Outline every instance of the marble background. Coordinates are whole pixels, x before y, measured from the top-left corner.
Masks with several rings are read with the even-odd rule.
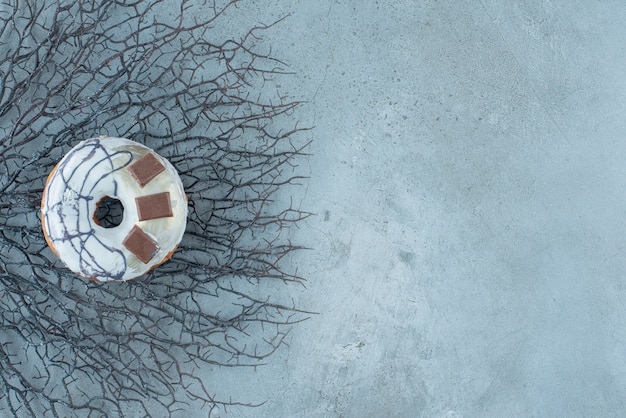
[[[264,40],[294,73],[280,85],[288,93],[309,102],[299,110],[303,123],[313,125],[311,155],[301,162],[309,180],[294,198],[302,209],[317,213],[292,232],[293,240],[310,248],[290,260],[307,279],[306,286],[284,290],[300,307],[320,313],[293,329],[284,348],[257,370],[230,370],[216,377],[232,396],[267,403],[255,409],[230,408],[228,417],[623,417],[626,399],[626,90],[626,3],[618,1],[483,0],[472,2],[445,0],[295,0],[290,2],[257,0],[241,5],[241,13],[253,21],[269,22],[290,13],[288,18],[265,34]]]

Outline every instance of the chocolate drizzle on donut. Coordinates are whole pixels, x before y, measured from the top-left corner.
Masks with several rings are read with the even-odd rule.
[[[45,227],[48,238],[53,245],[60,244],[68,245],[74,250],[79,261],[79,273],[85,277],[102,278],[106,280],[121,280],[127,268],[126,258],[121,250],[106,244],[98,238],[94,227],[96,223],[91,216],[79,217],[79,212],[88,210],[89,202],[94,199],[92,192],[100,182],[106,180],[112,173],[125,168],[132,162],[133,156],[131,152],[123,150],[110,152],[101,143],[100,138],[94,138],[84,142],[70,151],[60,163],[49,180],[50,183],[60,182],[64,190],[62,197],[46,195]],[[118,261],[114,271],[107,270],[98,260],[110,260],[112,257]],[[100,165],[109,165],[105,174],[99,175],[95,178],[93,173]],[[54,224],[61,228],[54,230],[49,227]]]

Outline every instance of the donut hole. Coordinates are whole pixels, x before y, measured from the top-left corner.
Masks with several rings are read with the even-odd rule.
[[[113,228],[119,226],[122,222],[123,218],[124,208],[120,200],[106,196],[96,203],[96,208],[93,219],[94,219],[95,223],[104,228]]]

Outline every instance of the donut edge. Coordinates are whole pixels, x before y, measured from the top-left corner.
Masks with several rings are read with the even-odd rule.
[[[53,244],[46,231],[46,223],[44,211],[45,201],[50,182],[52,178],[59,168],[60,162],[55,165],[55,166],[48,176],[44,185],[40,207],[41,221],[43,234],[46,242],[53,253],[60,261],[60,258],[58,252]]]

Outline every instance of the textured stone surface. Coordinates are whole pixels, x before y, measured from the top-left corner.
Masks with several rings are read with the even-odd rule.
[[[302,208],[318,213],[294,233],[294,240],[311,248],[290,260],[308,280],[307,289],[290,289],[300,306],[321,313],[294,329],[285,348],[258,370],[237,370],[225,377],[242,394],[268,403],[253,411],[233,409],[231,416],[280,417],[544,417],[620,416],[626,400],[626,65],[626,4],[621,2],[515,1],[299,1],[291,2],[257,2],[250,15],[262,21],[293,13],[265,37],[274,54],[289,63],[296,75],[282,87],[311,103],[305,107],[305,121],[315,125],[308,169],[311,177],[302,196]]]

